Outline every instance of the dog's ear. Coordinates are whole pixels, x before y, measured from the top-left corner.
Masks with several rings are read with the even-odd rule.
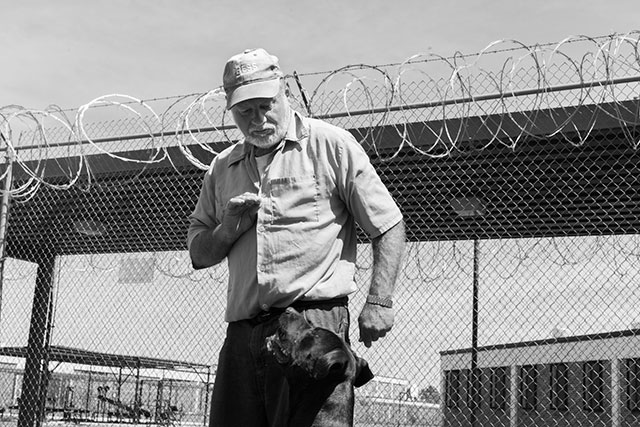
[[[354,384],[355,387],[359,387],[367,383],[374,378],[374,375],[370,369],[368,363],[365,359],[359,357],[354,354],[356,361],[356,370]]]
[[[349,356],[344,349],[335,349],[318,358],[314,364],[313,375],[314,379],[321,379],[330,376],[339,376],[340,378],[344,378],[349,362]]]

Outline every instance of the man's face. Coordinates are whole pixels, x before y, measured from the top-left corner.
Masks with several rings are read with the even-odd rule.
[[[231,108],[232,115],[236,124],[245,137],[246,142],[262,149],[270,148],[278,144],[286,134],[290,113],[288,100],[282,89],[275,98],[258,98],[245,100],[237,104]]]

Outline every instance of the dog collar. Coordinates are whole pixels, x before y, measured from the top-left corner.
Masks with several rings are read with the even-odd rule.
[[[393,306],[393,302],[391,297],[382,297],[375,295],[368,295],[366,301],[368,303],[388,308],[392,308]]]

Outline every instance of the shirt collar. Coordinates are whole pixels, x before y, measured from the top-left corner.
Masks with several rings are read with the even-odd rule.
[[[308,125],[300,114],[296,111],[292,109],[291,112],[291,119],[289,122],[288,128],[284,139],[286,143],[295,143],[300,144],[302,140],[309,136],[309,132]],[[244,138],[234,146],[230,155],[228,165],[230,166],[242,160],[252,152],[252,146],[246,143]]]

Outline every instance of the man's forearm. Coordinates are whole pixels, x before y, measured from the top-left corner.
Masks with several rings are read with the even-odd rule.
[[[373,270],[369,294],[382,298],[372,302],[370,297],[363,307],[358,320],[360,335],[360,341],[364,343],[365,347],[370,347],[374,341],[385,336],[393,328],[394,318],[394,309],[383,300],[392,297],[395,287],[395,283],[401,266],[405,243],[405,234],[404,223],[401,221],[383,234],[372,241],[373,255]]]
[[[214,229],[210,230],[206,230],[198,234],[193,240],[189,249],[190,256],[194,267],[201,268],[210,267],[219,263],[226,258],[235,241],[232,237],[225,233],[220,224]]]
[[[231,198],[227,203],[225,207],[222,220],[216,227],[199,233],[192,241],[189,250],[194,268],[206,268],[220,263],[229,253],[237,239],[254,225],[260,205],[261,199],[257,194],[246,192],[238,196]]]
[[[391,297],[394,291],[397,278],[401,266],[406,240],[404,223],[401,221],[383,234],[372,240],[373,258],[373,266],[372,279],[369,291],[369,294],[384,297]]]

